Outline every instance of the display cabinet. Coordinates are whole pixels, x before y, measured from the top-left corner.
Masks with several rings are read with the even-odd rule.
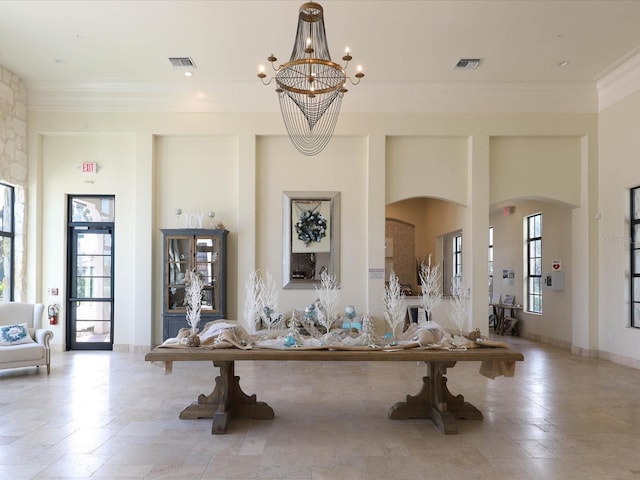
[[[209,321],[226,317],[227,239],[228,231],[220,229],[163,229],[163,299],[163,340],[176,336],[180,329],[188,326],[186,319],[185,290],[188,271],[195,269],[201,274],[204,284],[202,295],[200,329]]]

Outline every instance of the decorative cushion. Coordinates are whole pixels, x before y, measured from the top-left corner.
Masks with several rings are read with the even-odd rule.
[[[19,324],[0,326],[0,346],[10,346],[29,343],[34,343],[34,341],[30,335],[26,322],[22,324]]]

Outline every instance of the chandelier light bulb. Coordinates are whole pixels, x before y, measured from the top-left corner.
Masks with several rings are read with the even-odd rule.
[[[345,54],[348,55],[350,54],[350,50],[348,46],[346,47],[345,48]]]

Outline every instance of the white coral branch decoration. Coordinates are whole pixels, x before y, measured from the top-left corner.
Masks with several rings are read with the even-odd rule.
[[[431,265],[431,253],[428,258],[428,264],[421,263],[420,277],[422,294],[421,301],[426,313],[427,321],[431,321],[432,319],[431,313],[434,307],[440,302],[442,297],[441,285],[441,276],[438,263],[434,266]]]
[[[259,271],[256,270],[250,273],[247,283],[245,284],[246,292],[244,311],[244,318],[246,325],[248,325],[251,333],[255,333],[258,322],[260,309],[260,300],[259,298],[260,294],[259,287],[260,283],[259,275]]]
[[[271,335],[271,329],[278,326],[281,323],[282,315],[274,316],[270,315],[278,310],[278,290],[272,276],[269,272],[266,272],[266,280],[261,279],[258,281],[259,297],[259,314],[267,328],[269,336]]]
[[[455,276],[451,278],[452,292],[452,297],[450,305],[449,316],[453,325],[459,330],[459,335],[463,336],[463,330],[467,324],[468,311],[470,300],[470,289],[464,290],[462,286],[462,280],[460,276]]]
[[[401,332],[398,328],[404,324],[406,311],[403,300],[405,299],[399,281],[398,276],[392,271],[390,275],[388,286],[385,286],[385,293],[383,298],[384,310],[384,317],[391,330],[392,335],[396,338]]]
[[[272,275],[268,272],[266,272],[266,280],[262,280],[259,282],[260,290],[259,288],[260,306],[262,307],[262,311],[266,307],[270,308],[273,312],[277,311],[278,307],[278,289],[273,279]]]
[[[200,319],[202,296],[202,292],[204,284],[202,277],[197,270],[193,269],[188,272],[187,277],[187,281],[185,291],[186,315],[186,319],[191,328],[191,332],[194,336],[198,331],[198,326]]]
[[[326,332],[328,333],[336,320],[338,319],[337,308],[340,297],[340,292],[338,283],[335,275],[330,275],[327,271],[321,273],[321,283],[320,288],[316,287],[316,291],[318,296],[318,301],[322,311],[318,316],[318,322],[326,328]]]

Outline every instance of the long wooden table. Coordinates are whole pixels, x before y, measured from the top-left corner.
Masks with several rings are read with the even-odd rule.
[[[483,419],[482,412],[466,401],[462,395],[453,396],[447,388],[446,370],[461,361],[512,363],[525,360],[521,353],[505,348],[478,348],[464,351],[431,350],[415,348],[393,351],[371,350],[306,350],[293,348],[284,350],[264,349],[209,349],[194,347],[174,348],[158,347],[145,355],[145,360],[151,362],[164,362],[166,374],[171,372],[173,361],[208,361],[220,369],[211,394],[200,394],[197,401],[186,407],[178,417],[182,419],[213,418],[212,434],[226,434],[231,417],[258,419],[274,419],[274,411],[269,405],[256,399],[256,395],[247,395],[240,387],[240,378],[234,374],[235,361],[247,360],[256,361],[403,361],[424,362],[427,366],[427,374],[423,379],[421,391],[415,396],[407,395],[405,401],[396,403],[388,412],[390,419],[429,418],[443,434],[457,434],[457,419]]]

